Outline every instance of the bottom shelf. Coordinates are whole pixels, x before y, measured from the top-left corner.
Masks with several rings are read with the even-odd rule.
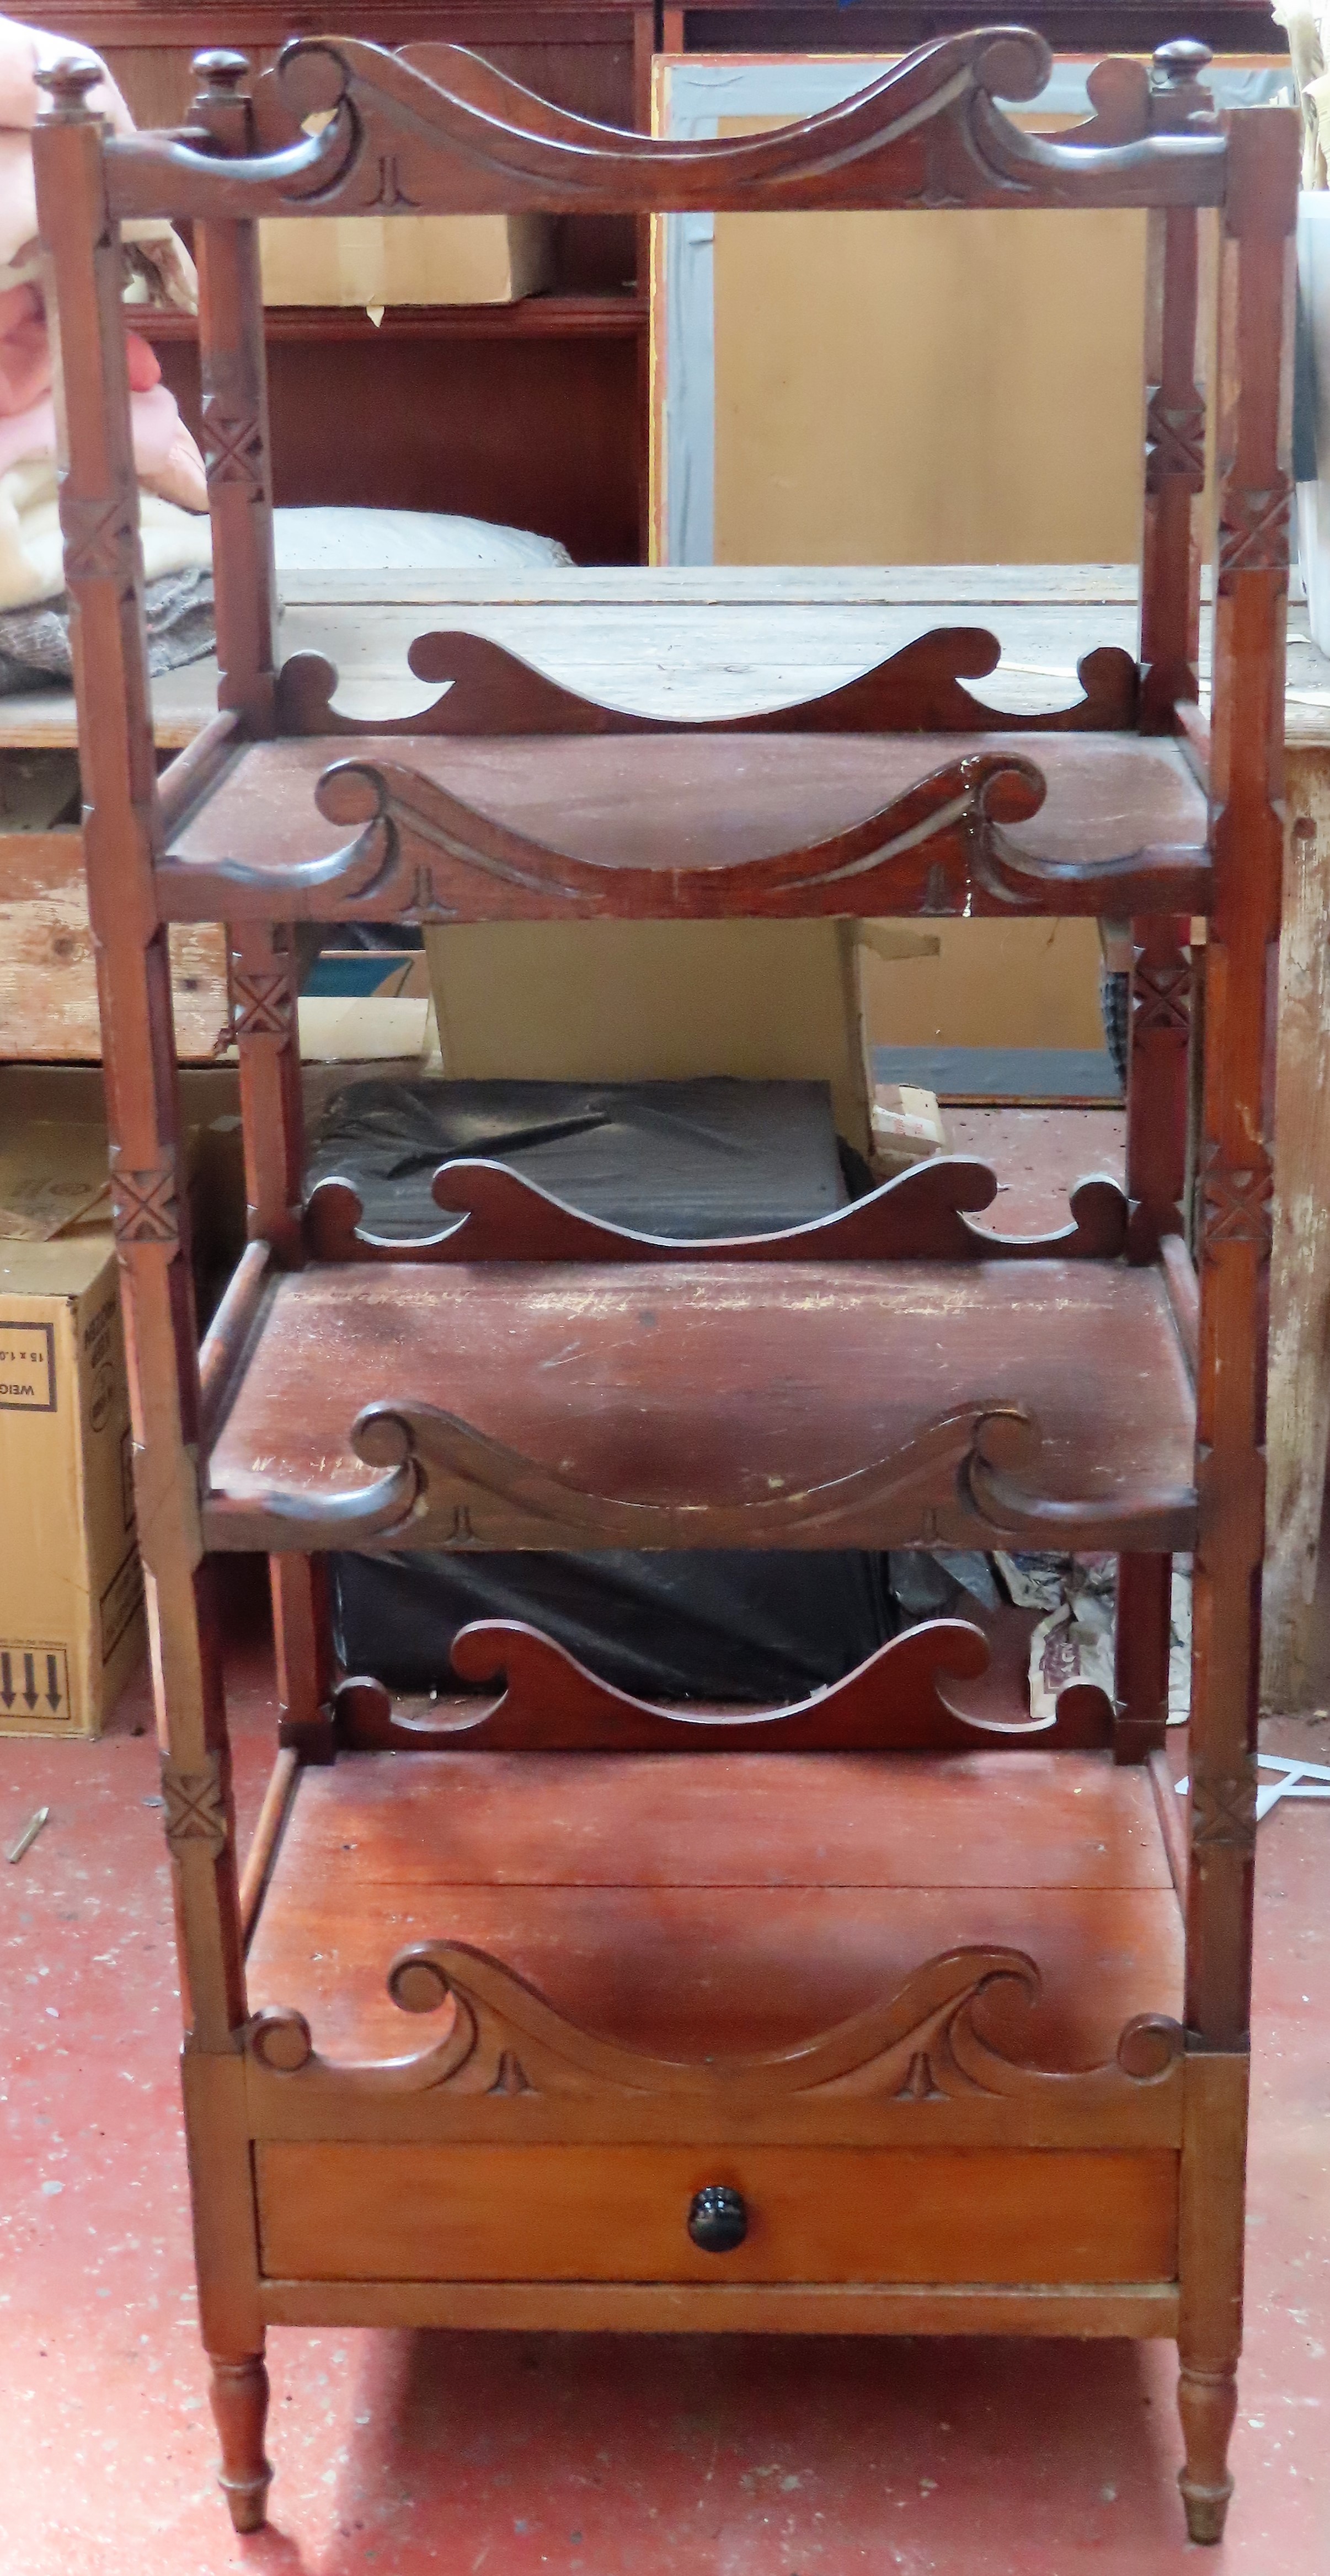
[[[915,2293],[929,2293],[920,2331],[989,2324],[1025,2332],[1047,2297],[1069,2331],[1167,2332],[1175,2319],[1182,2094],[1180,1921],[1151,1774],[1095,1753],[993,1755],[359,1753],[302,1774],[252,1948],[248,2095],[265,2314],[337,2321],[901,2328]],[[404,2044],[415,2012],[425,2046]]]
[[[960,1947],[995,1947],[1027,1953],[1040,1972],[1037,1998],[999,1984],[983,1997],[985,2035],[1015,2060],[1065,2072],[1107,2062],[1132,2016],[1182,2012],[1182,1927],[1149,1770],[1115,1765],[1106,1752],[707,1754],[360,1753],[302,1771],[248,1956],[250,2004],[304,2013],[323,2058],[384,2061],[436,2042],[438,2014],[409,2020],[385,1989],[391,1960],[412,1942],[469,1943],[529,1982],[570,2024],[624,2047],[683,2060],[791,2048],[889,1996],[929,1961]]]

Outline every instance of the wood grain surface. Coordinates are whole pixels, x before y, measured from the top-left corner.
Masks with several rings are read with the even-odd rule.
[[[717,2157],[716,2150],[646,2146],[537,2148],[328,2145],[269,2142],[255,2150],[263,2269],[290,2278],[324,2279],[334,2246],[340,2277],[605,2280],[774,2280],[946,2282],[1171,2280],[1176,2268],[1177,2157],[1167,2151],[1078,2154],[1058,2151],[746,2148]],[[718,2181],[740,2190],[751,2214],[747,2238],[722,2257],[691,2244],[685,2222],[693,2193]]]

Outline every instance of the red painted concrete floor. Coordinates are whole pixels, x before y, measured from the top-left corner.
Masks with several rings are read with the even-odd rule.
[[[1324,2038],[1330,1986],[1330,1809],[1283,1805],[1261,1827],[1249,2337],[1235,2450],[1238,2491],[1223,2552],[1194,2552],[1182,2536],[1172,2347],[1080,2344],[575,2338],[280,2332],[272,2336],[273,2527],[248,2542],[233,2537],[218,2491],[192,2290],[175,2061],[177,2025],[167,1886],[145,1686],[137,1686],[97,1747],[6,1743],[0,1756],[0,1833],[6,1845],[35,1805],[49,1800],[52,1821],[19,1868],[3,1869],[6,2153],[0,2222],[0,2561],[7,2576],[427,2576],[520,2576],[545,2567],[562,2576],[1027,2576],[1162,2576],[1204,2565],[1230,2576],[1325,2576],[1330,2567],[1330,2460],[1325,2443],[1330,2331],[1330,2055]],[[248,1824],[271,1752],[273,1704],[264,1653],[240,1602],[230,1624],[239,1794]],[[1330,1728],[1283,1720],[1273,1741],[1330,1759]]]
[[[979,1222],[1008,1233],[1048,1231],[1068,1223],[1068,1195],[1079,1179],[1097,1174],[1123,1179],[1125,1148],[1125,1111],[1114,1107],[1079,1109],[1042,1106],[995,1108],[974,1105],[944,1107],[943,1116],[950,1153],[991,1162],[998,1177],[998,1195]]]

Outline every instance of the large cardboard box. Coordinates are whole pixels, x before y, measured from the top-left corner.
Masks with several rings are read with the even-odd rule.
[[[546,216],[477,216],[353,216],[313,222],[303,218],[267,218],[259,226],[262,289],[265,304],[359,307],[509,303],[543,290],[553,276],[553,224]]]
[[[93,1736],[144,1652],[143,1588],[135,1531],[128,1393],[113,1238],[106,1226],[83,1226],[51,1241],[0,1239],[0,1491],[4,1498],[4,1545],[0,1553],[0,1733]]]

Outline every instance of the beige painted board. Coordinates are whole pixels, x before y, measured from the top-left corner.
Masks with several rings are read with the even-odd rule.
[[[714,245],[714,555],[719,564],[909,564],[1128,561],[1140,552],[1144,416],[1143,359],[1146,217],[1139,209],[1086,212],[1036,211],[787,214],[716,217]],[[752,133],[781,119],[720,118],[720,134]],[[1076,115],[1019,118],[1048,132],[1080,122]],[[1205,216],[1205,266],[1213,261],[1213,217]]]
[[[266,219],[259,226],[261,275],[264,301],[268,306],[387,307],[509,303],[541,291],[551,283],[554,264],[554,220],[544,215],[340,217],[315,225],[301,218]]]
[[[723,564],[1128,559],[1140,544],[1143,424],[1142,327],[1146,217],[1136,210],[1091,212],[833,214],[717,217],[715,245],[715,556]]]
[[[991,920],[931,922],[938,944],[937,956],[888,962],[871,953],[864,955],[862,972],[868,1038],[871,1045],[1102,1049],[1105,1040],[1099,1001],[1100,949],[1094,920],[1021,920],[1009,922]]]
[[[1330,883],[1330,754],[1295,750],[1287,764],[1287,828],[1277,1033],[1275,1219],[1272,1253],[1270,1362],[1267,1419],[1267,1560],[1265,1576],[1262,1703],[1276,1712],[1303,1710],[1311,1703],[1315,1673],[1314,1614],[1330,1427],[1330,972],[1325,926]]]
[[[697,1076],[824,1080],[830,1085],[838,1128],[866,1155],[871,1151],[868,1093],[851,936],[835,922],[610,923],[483,924],[427,930],[443,1071],[457,1077],[594,1080],[681,1079]]]

